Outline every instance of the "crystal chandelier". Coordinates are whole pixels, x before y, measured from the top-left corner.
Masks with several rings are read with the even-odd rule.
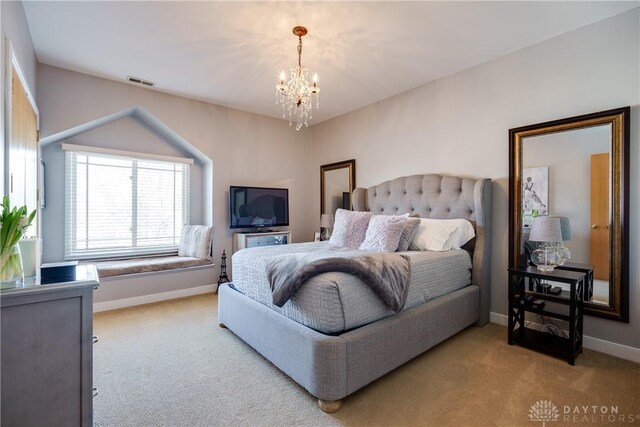
[[[295,120],[296,126],[296,130],[300,130],[303,125],[308,127],[308,123],[312,118],[313,97],[315,94],[316,108],[319,108],[319,101],[318,94],[320,90],[317,84],[318,79],[318,75],[314,73],[312,85],[307,81],[308,73],[307,68],[301,65],[302,46],[302,36],[307,35],[307,28],[300,26],[295,26],[292,31],[294,35],[298,36],[299,42],[297,49],[298,53],[298,65],[294,68],[290,68],[290,77],[288,81],[285,81],[286,77],[284,70],[280,74],[280,82],[276,86],[276,104],[281,104],[283,117],[285,119],[288,111],[290,126]]]

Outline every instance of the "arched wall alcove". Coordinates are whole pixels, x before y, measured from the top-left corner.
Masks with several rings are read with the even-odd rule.
[[[142,107],[134,106],[45,137],[41,139],[40,146],[46,169],[45,192],[47,207],[42,211],[43,225],[43,258],[45,262],[63,260],[64,210],[64,157],[59,143],[68,142],[81,145],[102,146],[102,148],[115,148],[135,152],[148,152],[152,154],[179,155],[195,159],[191,180],[192,194],[192,222],[213,225],[213,161],[192,144]],[[127,136],[125,141],[113,141],[123,134]]]

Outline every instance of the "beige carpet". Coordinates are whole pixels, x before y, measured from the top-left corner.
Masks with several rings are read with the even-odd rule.
[[[326,425],[519,426],[541,426],[543,422],[531,422],[528,411],[537,400],[548,400],[556,404],[560,417],[557,422],[547,422],[546,427],[589,425],[640,425],[640,365],[588,350],[578,357],[575,368],[563,361],[506,344],[506,328],[494,324],[466,330],[345,399],[343,408],[335,414],[326,414],[319,410],[313,397],[229,331],[217,326],[217,297],[209,294],[94,315],[94,329],[100,340],[94,347],[94,381],[99,390],[94,406],[96,425],[101,426]],[[565,405],[573,412],[576,405],[589,407],[586,414],[571,414],[576,418],[564,419]],[[618,414],[613,418],[601,418],[601,406],[617,406]],[[630,416],[638,418],[633,424],[627,422]],[[598,407],[594,414],[592,404]]]

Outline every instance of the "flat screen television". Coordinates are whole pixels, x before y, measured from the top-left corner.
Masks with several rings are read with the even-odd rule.
[[[284,188],[276,188],[231,186],[229,193],[230,219],[230,228],[234,229],[239,228],[257,228],[283,226],[289,226],[289,220],[288,189]]]

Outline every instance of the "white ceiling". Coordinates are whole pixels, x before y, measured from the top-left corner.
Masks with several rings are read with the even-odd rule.
[[[124,81],[129,74],[156,82],[156,90],[274,117],[281,117],[274,93],[278,73],[295,65],[297,40],[290,30],[296,25],[305,25],[310,33],[305,37],[302,63],[320,76],[320,109],[314,113],[313,123],[318,123],[451,74],[636,7],[638,2],[573,2],[200,2],[39,2],[25,1],[24,6],[39,62],[117,81]]]

